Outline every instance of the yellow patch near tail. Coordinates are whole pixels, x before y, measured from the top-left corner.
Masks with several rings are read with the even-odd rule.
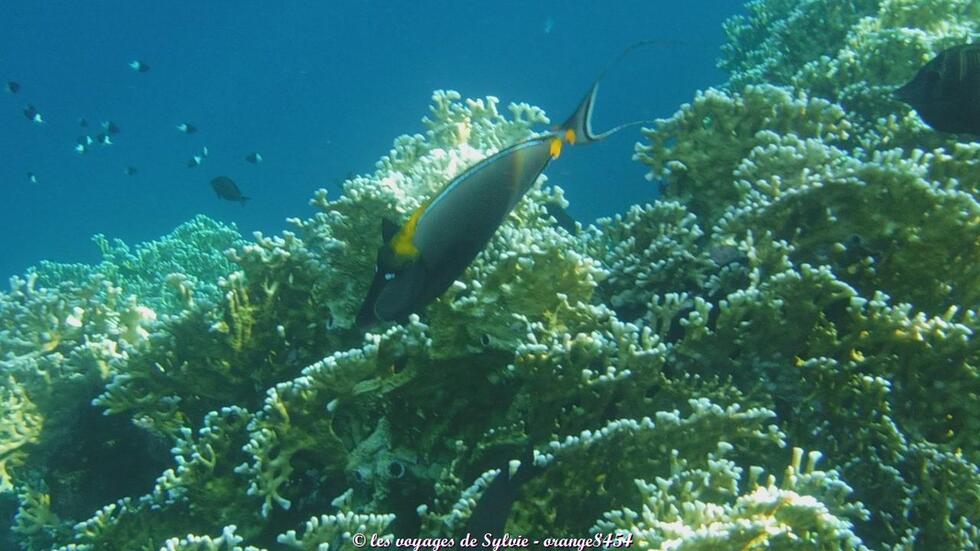
[[[575,145],[577,136],[575,130],[571,128],[567,128],[565,132],[564,140],[571,145]]]
[[[560,156],[563,142],[560,138],[555,137],[551,140],[550,145],[550,154],[553,159],[556,159]]]

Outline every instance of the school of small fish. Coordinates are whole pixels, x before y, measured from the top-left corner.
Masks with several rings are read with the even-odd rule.
[[[113,120],[104,120],[99,126],[99,131],[94,133],[83,130],[84,133],[76,138],[73,148],[77,154],[84,155],[98,147],[108,147],[115,144],[116,137],[121,131],[120,125]],[[227,176],[217,176],[209,182],[219,198],[244,204],[250,198],[243,195],[235,182]],[[23,115],[30,123],[40,126],[46,125],[47,121],[43,113],[31,102],[20,108]],[[194,168],[203,164],[209,155],[208,146],[203,146],[200,150],[192,155],[186,163],[187,168]],[[150,65],[138,58],[128,63],[128,67],[136,73],[146,73],[150,71]],[[13,96],[21,96],[22,86],[20,82],[9,80],[4,87],[7,93]],[[193,123],[185,121],[175,125],[179,132],[185,134],[196,134],[199,130]],[[251,151],[242,157],[247,163],[255,165],[263,161],[262,153]],[[128,164],[121,170],[125,176],[135,176],[141,172],[138,167]],[[36,172],[30,170],[27,174],[27,180],[33,184],[41,182]],[[90,129],[88,119],[80,116],[77,120],[78,128]]]

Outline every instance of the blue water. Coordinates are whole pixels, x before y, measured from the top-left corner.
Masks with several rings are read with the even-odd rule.
[[[399,134],[420,132],[433,89],[452,88],[471,98],[494,94],[503,102],[526,101],[546,109],[557,123],[567,116],[601,68],[629,43],[649,38],[681,43],[638,51],[609,75],[600,93],[595,122],[597,130],[632,119],[668,117],[699,90],[725,79],[714,65],[723,39],[721,21],[740,10],[740,0],[707,0],[699,2],[611,1],[495,2],[492,9],[457,1],[392,2],[380,1],[274,2],[243,1],[101,2],[4,0],[0,5],[0,80],[21,83],[18,95],[0,94],[0,278],[15,274],[42,259],[94,262],[99,256],[89,236],[99,232],[131,243],[158,237],[199,212],[236,225],[244,232],[276,233],[286,228],[285,217],[310,215],[308,200],[317,188],[326,187],[336,198],[346,174],[369,172]],[[586,222],[656,198],[656,186],[644,180],[645,167],[629,159],[640,132],[634,129],[596,146],[575,149],[548,170],[551,181],[565,187],[572,215]],[[99,133],[100,121],[111,120],[122,129],[110,147],[93,146],[86,156],[73,151],[77,136]],[[245,206],[216,199],[208,183],[216,175],[230,175],[253,200]],[[48,122],[35,126],[21,112],[31,102]],[[211,153],[203,165],[192,169],[185,163],[205,145]],[[152,70],[140,74],[126,66],[133,58],[145,61]],[[196,135],[180,134],[174,125],[187,121],[200,128]],[[243,157],[254,150],[266,158],[259,166],[246,163]],[[140,170],[134,177],[123,174],[129,164]],[[79,128],[78,118],[87,118],[90,128]],[[29,182],[27,172],[37,174],[37,184]]]

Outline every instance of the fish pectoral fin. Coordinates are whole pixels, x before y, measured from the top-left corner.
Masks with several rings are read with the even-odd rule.
[[[377,318],[382,320],[397,321],[405,318],[421,306],[419,301],[428,278],[428,272],[421,261],[415,261],[391,278],[379,293],[373,309]],[[388,274],[380,274],[383,278],[388,279]]]

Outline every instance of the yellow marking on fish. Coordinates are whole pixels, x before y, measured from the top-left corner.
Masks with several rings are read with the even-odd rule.
[[[429,203],[427,201],[417,209],[406,223],[391,240],[390,245],[393,252],[401,259],[414,259],[420,254],[413,242],[414,235],[416,231],[418,222],[425,211]]]
[[[571,145],[574,145],[576,142],[576,133],[574,129],[570,128],[565,130],[564,140]]]
[[[556,159],[560,156],[563,142],[560,138],[555,137],[551,140],[550,147],[550,154],[553,159]]]

